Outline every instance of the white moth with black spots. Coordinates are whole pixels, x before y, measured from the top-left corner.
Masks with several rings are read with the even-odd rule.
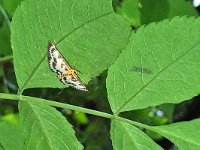
[[[57,74],[57,76],[61,82],[65,85],[68,85],[76,89],[83,91],[88,91],[84,84],[82,82],[77,75],[77,71],[76,70],[71,68],[71,67],[58,50],[55,45],[50,42],[48,44],[48,63],[51,70]]]

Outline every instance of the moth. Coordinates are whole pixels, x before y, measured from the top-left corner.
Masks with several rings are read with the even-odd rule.
[[[56,74],[59,79],[64,85],[68,85],[76,89],[83,91],[88,91],[84,84],[83,83],[79,78],[77,75],[77,72],[74,68],[73,70],[67,61],[66,61],[54,44],[50,42],[48,42],[48,62],[49,66],[52,71],[52,72],[56,73]]]

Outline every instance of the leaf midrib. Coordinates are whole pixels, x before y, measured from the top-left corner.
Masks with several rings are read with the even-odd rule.
[[[36,65],[32,72],[30,74],[26,81],[24,83],[21,87],[21,88],[18,93],[20,96],[26,88],[27,85],[32,78],[36,72],[37,70],[45,59],[47,57],[48,53],[47,51],[46,53],[40,60]],[[98,19],[102,17],[104,17],[113,13],[114,13],[113,11],[111,12],[109,12],[102,15],[96,17],[88,21],[73,29],[72,31],[68,33],[64,36],[57,42],[54,44],[56,45],[60,44],[64,39],[68,37],[76,31],[87,24]]]
[[[157,77],[171,66],[182,58],[191,51],[197,46],[199,45],[199,41],[195,43],[194,46],[193,46],[189,49],[182,55],[175,60],[171,63],[156,74],[149,82],[145,85],[137,92],[126,101],[118,110],[113,113],[116,114],[120,113],[123,108],[131,101],[132,101],[134,97],[136,97],[139,93],[140,95],[140,92],[144,89],[157,78]]]

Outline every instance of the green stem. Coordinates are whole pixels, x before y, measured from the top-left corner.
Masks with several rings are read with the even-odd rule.
[[[65,104],[54,101],[38,98],[28,96],[18,95],[20,96],[11,94],[0,93],[0,99],[6,99],[19,101],[19,100],[31,102],[36,102],[41,103],[52,106],[57,107],[64,108],[72,110],[89,114],[106,118],[111,119],[116,119],[133,125],[139,127],[154,131],[153,130],[152,127],[141,123],[137,122],[124,118],[114,115],[107,113],[94,110],[85,108],[72,105],[68,104]]]
[[[5,99],[14,100],[18,100],[16,101],[20,100],[19,96],[18,95],[10,94],[0,93],[0,99]]]
[[[7,56],[0,58],[0,63],[3,62],[8,61],[14,58],[12,57],[14,56],[10,55],[8,56]]]
[[[9,28],[10,28],[10,20],[6,12],[2,6],[1,4],[0,7],[0,11],[4,17]]]
[[[21,100],[34,102],[38,102],[46,104],[52,106],[57,107],[64,108],[76,111],[83,112],[88,114],[92,114],[93,115],[102,117],[111,119],[112,117],[113,119],[113,115],[106,113],[90,109],[85,108],[72,105],[68,104],[58,103],[60,102],[52,101],[48,100],[39,98],[35,98],[27,96],[21,96]]]
[[[83,112],[88,114],[92,114],[93,115],[102,117],[111,119],[111,118],[115,117],[113,115],[106,113],[90,109],[85,108],[72,105],[69,104],[65,104],[54,101],[38,98],[27,96],[10,94],[0,93],[0,99],[6,99],[20,101],[18,100],[33,102],[43,103],[44,104],[56,107],[64,108],[76,111]]]

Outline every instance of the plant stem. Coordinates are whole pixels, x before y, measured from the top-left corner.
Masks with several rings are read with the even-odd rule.
[[[10,20],[6,12],[2,6],[1,4],[0,7],[0,11],[4,17],[9,28],[10,28]]]
[[[47,99],[35,98],[27,96],[21,96],[21,100],[34,102],[38,102],[43,103],[48,105],[57,107],[64,108],[76,111],[83,112],[88,114],[92,114],[93,115],[102,117],[111,119],[112,117],[113,119],[113,115],[106,113],[94,110],[81,107],[75,106],[69,104],[65,104],[54,101],[46,100]]]
[[[65,104],[54,101],[38,98],[27,96],[10,94],[0,93],[0,99],[6,99],[19,101],[19,100],[31,102],[36,102],[41,103],[52,106],[57,107],[64,108],[76,111],[83,112],[88,114],[92,114],[93,115],[102,117],[111,119],[111,118],[115,117],[112,115],[107,113],[94,110],[85,108],[72,105],[68,104]]]
[[[8,56],[7,56],[0,58],[0,63],[3,62],[8,61],[14,58],[12,57],[14,56],[10,55]]]
[[[0,99],[5,99],[14,100],[18,100],[16,101],[20,100],[19,96],[14,94],[10,94],[0,93]]]
[[[124,118],[114,115],[107,113],[94,110],[81,107],[75,106],[69,104],[65,104],[54,101],[38,98],[27,96],[10,94],[0,93],[0,99],[6,99],[19,101],[20,100],[30,102],[36,102],[41,103],[52,106],[57,107],[64,108],[72,110],[89,114],[106,118],[111,119],[116,119],[133,125],[139,127],[154,131],[152,130],[154,129],[150,126],[137,122]]]

